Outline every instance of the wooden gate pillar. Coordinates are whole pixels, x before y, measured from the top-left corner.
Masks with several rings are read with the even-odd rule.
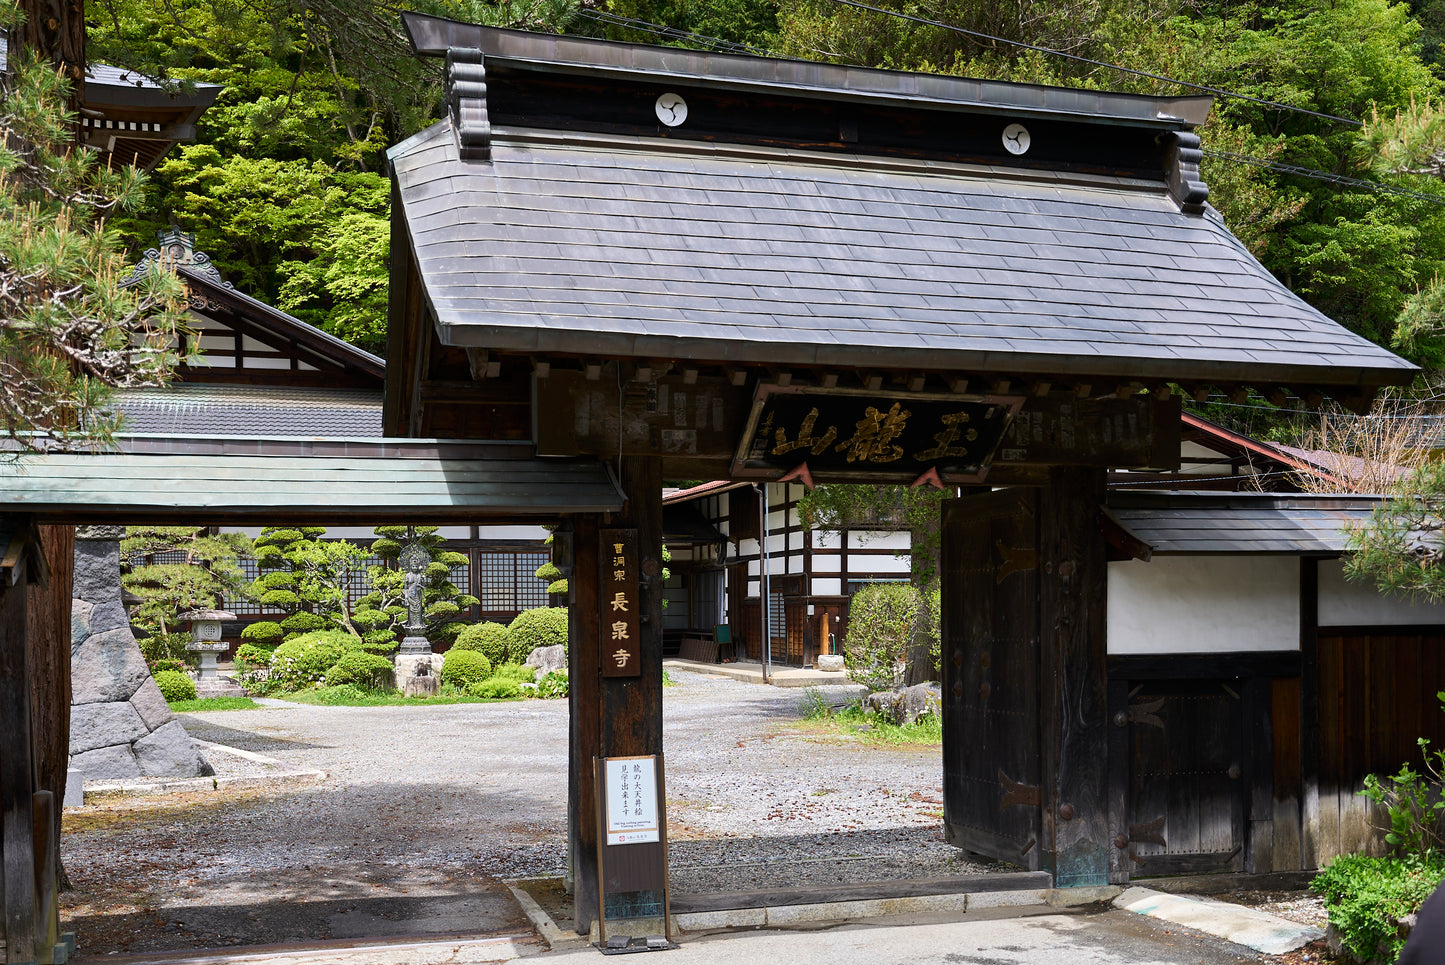
[[[585,516],[574,517],[569,642],[570,745],[569,750],[569,834],[574,886],[574,920],[578,934],[586,934],[596,917],[598,905],[596,802],[592,758],[662,754],[662,492],[661,463],[657,458],[633,457],[623,460],[621,480],[626,502],[621,512],[607,517]],[[603,677],[601,590],[603,560],[599,552],[599,529],[637,529],[639,584],[640,677]]]
[[[1105,470],[1087,468],[1054,468],[1039,504],[1040,713],[1043,786],[1041,798],[1045,868],[1053,873],[1056,887],[1084,887],[1108,884],[1113,831],[1109,805],[1106,619],[1107,556],[1099,522],[1105,491]]]

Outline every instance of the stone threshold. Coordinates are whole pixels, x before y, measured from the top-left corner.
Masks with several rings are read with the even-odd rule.
[[[193,739],[195,744],[206,753],[221,753],[280,769],[272,774],[176,779],[158,779],[105,783],[87,783],[84,789],[86,803],[92,803],[92,799],[116,796],[130,797],[159,795],[227,789],[269,789],[308,786],[326,780],[328,773],[315,769],[293,768],[281,761],[252,752],[219,744]]]
[[[675,935],[741,928],[755,928],[863,920],[888,916],[937,913],[963,914],[984,912],[1021,915],[1094,905],[1114,899],[1122,890],[1116,887],[1069,889],[1052,889],[1050,876],[1043,872],[1023,872],[942,879],[912,879],[810,889],[774,889],[765,891],[676,896],[671,901],[671,921]],[[553,947],[598,941],[596,922],[587,938],[559,927],[527,890],[530,885],[555,885],[557,879],[516,879],[505,882],[537,931]],[[661,918],[653,922],[612,924],[610,932],[638,926],[662,933]]]

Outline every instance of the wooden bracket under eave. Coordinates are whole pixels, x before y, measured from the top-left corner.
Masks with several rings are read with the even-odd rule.
[[[927,485],[940,490],[946,490],[947,488],[940,475],[936,466],[932,466],[910,484],[910,488],[916,488]]]
[[[498,377],[500,373],[500,361],[490,357],[490,352],[486,349],[468,347],[466,351],[471,377],[477,381]]]
[[[785,483],[793,481],[800,481],[810,492],[814,487],[814,482],[806,460],[776,480],[780,483]]]
[[[1100,522],[1100,530],[1106,542],[1113,551],[1109,555],[1110,560],[1121,560],[1132,559],[1148,563],[1152,558],[1152,546],[1130,530],[1106,507],[1101,507]]]

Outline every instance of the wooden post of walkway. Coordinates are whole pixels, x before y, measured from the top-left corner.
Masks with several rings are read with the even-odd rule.
[[[661,464],[657,458],[629,457],[622,462],[622,487],[627,501],[620,513],[605,518],[577,517],[573,524],[573,568],[569,582],[572,592],[569,655],[570,696],[569,823],[574,882],[574,920],[578,934],[586,934],[596,917],[598,905],[596,805],[592,758],[662,754],[662,577]],[[638,530],[640,662],[640,677],[602,677],[602,626],[599,597],[601,573],[598,530],[604,528]]]
[[[1056,888],[1108,885],[1112,831],[1108,787],[1109,733],[1107,689],[1106,610],[1107,560],[1099,520],[1105,489],[1105,470],[1089,468],[1053,468],[1040,502],[1039,536],[1040,676],[1041,683],[1040,716],[1044,783],[1041,801],[1045,868],[1054,874]]]
[[[37,961],[38,944],[33,812],[34,776],[30,722],[31,702],[27,646],[27,605],[28,561],[27,542],[34,530],[25,525],[0,551],[6,557],[0,561],[0,904],[3,908],[3,926],[0,931],[5,963]]]

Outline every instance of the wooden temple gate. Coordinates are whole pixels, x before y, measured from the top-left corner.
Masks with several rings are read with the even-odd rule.
[[[349,442],[257,457],[219,447],[195,460],[177,452],[45,458],[0,480],[0,498],[44,521],[206,518],[449,520],[515,515],[565,521],[556,551],[572,592],[569,801],[576,926],[585,933],[598,913],[595,759],[662,753],[662,483],[697,478],[1007,488],[949,502],[944,527],[945,813],[954,843],[1051,873],[1060,886],[1098,885],[1126,874],[1117,842],[1126,819],[1102,636],[1106,541],[1099,522],[1105,469],[1177,469],[1180,394],[1289,390],[1366,406],[1379,386],[1409,381],[1414,369],[1291,297],[1205,210],[1196,134],[1209,101],[1046,89],[527,34],[404,15],[418,54],[447,58],[447,117],[389,152],[394,183],[385,439],[360,459]],[[108,478],[117,465],[148,483],[117,494]],[[604,543],[635,548],[635,575]],[[199,495],[175,484],[182,478],[217,482]]]

